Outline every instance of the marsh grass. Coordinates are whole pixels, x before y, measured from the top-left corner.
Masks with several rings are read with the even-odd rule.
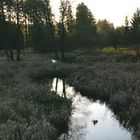
[[[102,49],[102,52],[114,54],[122,54],[127,55],[125,54],[129,55],[138,56],[139,46],[140,45],[134,45],[132,46],[127,47],[123,47],[119,46],[116,50],[114,47],[107,47]]]
[[[56,140],[59,135],[67,130],[69,117],[71,113],[71,101],[57,96],[54,92],[50,91],[50,88],[47,83],[45,84],[39,84],[36,82],[34,82],[34,77],[40,72],[44,71],[45,73],[51,71],[51,77],[49,73],[45,79],[53,77],[54,66],[48,61],[45,66],[41,62],[37,63],[26,63],[26,62],[18,64],[13,63],[11,64],[1,64],[0,75],[0,132],[0,139],[5,140],[13,140],[17,139],[24,140],[28,139],[33,140]],[[47,71],[45,70],[47,66]],[[63,126],[64,127],[58,127]]]
[[[75,52],[78,53],[77,57],[75,61],[76,64],[81,66],[81,69],[78,69],[69,75],[67,82],[83,95],[95,99],[99,99],[107,103],[108,106],[112,109],[116,116],[116,117],[124,127],[132,131],[139,139],[140,135],[140,127],[139,129],[140,123],[140,88],[140,62],[138,57],[137,61],[132,61],[133,59],[131,58],[135,58],[137,57],[129,54],[126,55],[127,49],[121,49],[118,51],[113,53],[111,52],[116,50],[111,50],[108,54],[108,50],[107,48],[107,52],[100,51],[96,52],[96,53],[91,50],[86,50],[86,52]],[[83,55],[80,57],[79,53]]]
[[[136,135],[139,139],[140,135],[140,88],[140,64],[139,57],[135,56],[131,50],[125,48],[121,48],[117,50],[109,48],[103,49],[90,49],[76,50],[71,52],[67,52],[67,63],[64,63],[57,61],[54,65],[48,57],[40,55],[33,55],[31,59],[26,53],[28,59],[30,60],[29,62],[25,61],[19,64],[3,65],[2,63],[2,68],[0,71],[0,85],[1,83],[0,91],[2,91],[0,94],[1,99],[0,108],[1,113],[0,117],[0,121],[1,137],[4,136],[6,130],[10,134],[9,138],[5,138],[5,140],[11,140],[10,136],[15,134],[19,136],[19,129],[18,131],[19,125],[23,133],[23,137],[28,138],[27,136],[32,135],[31,140],[40,135],[42,136],[42,140],[50,139],[54,139],[67,128],[67,124],[71,110],[70,105],[72,105],[70,101],[59,97],[50,91],[51,84],[51,80],[54,78],[64,79],[72,86],[84,96],[95,99],[99,99],[107,104],[113,111],[116,117],[125,128],[132,130],[134,135]],[[47,133],[47,134],[39,131],[42,126]],[[31,133],[27,135],[26,133],[29,129]],[[35,134],[35,130],[37,130],[38,134]]]

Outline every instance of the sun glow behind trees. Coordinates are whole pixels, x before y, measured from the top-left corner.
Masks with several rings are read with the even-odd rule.
[[[138,6],[140,9],[140,0],[70,0],[72,3],[73,8],[73,12],[75,13],[77,4],[81,3],[79,2],[84,2],[88,7],[91,11],[97,20],[102,19],[106,19],[113,23],[115,26],[119,26],[123,25],[125,20],[125,16],[128,16],[129,21],[131,19],[133,14]],[[55,14],[56,19],[58,19],[59,13],[58,15],[59,11],[60,0],[51,0],[51,3],[53,7],[53,10]]]

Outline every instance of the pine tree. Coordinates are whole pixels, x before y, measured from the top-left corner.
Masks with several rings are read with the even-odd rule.
[[[50,43],[51,47],[53,47],[54,52],[56,59],[59,59],[57,52],[57,50],[54,46],[53,43],[54,45],[55,37],[55,33],[54,18],[53,20],[54,16],[52,12],[52,10],[50,4],[50,0],[45,0],[43,1],[44,5],[44,13],[43,11],[45,22],[46,29],[47,35],[46,33],[47,39],[48,41],[49,39],[49,45]]]
[[[132,39],[132,43],[135,44],[139,44],[140,42],[140,9],[137,8],[136,12],[135,12],[131,21],[131,34],[132,36],[131,35]]]
[[[74,28],[74,21],[75,23],[74,18],[72,12],[72,7],[70,1],[68,1],[67,4],[67,9],[66,22],[66,28],[68,33],[71,33]]]
[[[130,30],[129,23],[127,15],[125,18],[125,22],[124,33],[124,41],[125,45],[128,45],[130,42]]]
[[[88,8],[84,3],[82,3],[77,6],[76,19],[76,33],[79,44],[80,45],[91,45],[93,40],[94,40],[96,33],[96,29],[95,20],[92,14]]]
[[[68,4],[68,0],[61,0],[60,11],[60,17],[59,30],[61,42],[62,43],[61,46],[61,60],[64,61],[65,61],[64,52],[64,47],[67,36],[66,22],[67,12]]]

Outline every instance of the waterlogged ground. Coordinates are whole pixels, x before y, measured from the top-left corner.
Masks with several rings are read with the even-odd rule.
[[[100,100],[96,100],[94,101],[82,96],[74,90],[74,88],[69,86],[66,84],[62,80],[54,78],[52,85],[52,90],[57,91],[58,94],[63,97],[67,98],[72,99],[72,104],[74,108],[72,114],[70,118],[69,126],[69,130],[68,134],[64,134],[58,139],[63,140],[94,140],[92,139],[99,140],[135,140],[134,136],[132,136],[131,132],[127,130],[122,126],[120,125],[113,112],[108,108],[106,104],[101,102]],[[64,83],[65,84],[65,88],[64,85]]]

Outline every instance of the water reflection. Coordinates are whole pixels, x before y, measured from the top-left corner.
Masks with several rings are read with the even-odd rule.
[[[52,86],[52,90],[56,91],[58,92],[56,93],[65,98],[69,98],[72,100],[72,104],[74,108],[69,124],[69,130],[68,134],[64,134],[58,139],[61,140],[109,140],[137,140],[131,134],[130,132],[125,129],[124,128],[114,116],[113,112],[107,107],[105,103],[101,103],[99,100],[95,101],[94,102],[85,97],[82,97],[78,92],[77,94],[73,87],[69,87],[65,82],[66,81],[54,78]]]

